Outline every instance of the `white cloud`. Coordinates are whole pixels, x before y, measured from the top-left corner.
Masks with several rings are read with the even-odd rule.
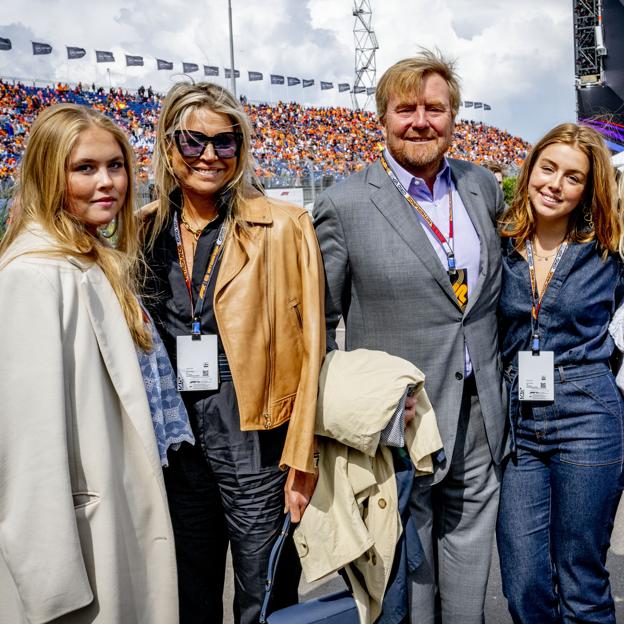
[[[465,99],[488,102],[493,110],[482,114],[484,120],[533,141],[555,123],[574,118],[572,4],[567,0],[525,0],[516,3],[491,0],[430,0],[426,2],[406,2],[402,0],[373,0],[373,24],[380,47],[377,54],[378,77],[392,62],[415,53],[420,46],[435,47],[457,59]],[[0,75],[108,85],[108,68],[112,84],[130,88],[150,84],[157,90],[166,91],[181,69],[181,61],[229,67],[227,0],[109,0],[105,2],[77,0],[25,0],[3,4],[0,36],[12,39],[13,50],[0,53]],[[349,0],[265,0],[261,3],[242,0],[233,0],[236,67],[242,72],[237,89],[253,100],[288,98],[319,105],[350,105],[350,96],[333,91],[320,92],[319,80],[354,83],[353,1]],[[270,87],[268,77],[270,73],[317,79],[315,87]],[[48,42],[55,48],[51,56],[32,56],[31,40]],[[94,49],[113,50],[117,62],[111,65],[94,63]],[[67,61],[65,51],[66,44],[87,48],[85,59]],[[124,53],[145,56],[145,68],[125,68]],[[155,71],[155,57],[175,62],[175,72]],[[263,83],[249,83],[246,72],[251,69],[266,74]]]

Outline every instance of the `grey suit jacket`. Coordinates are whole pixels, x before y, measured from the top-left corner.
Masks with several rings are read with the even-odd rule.
[[[450,159],[452,179],[480,238],[481,248],[479,277],[464,314],[459,308],[447,274],[419,222],[414,210],[401,195],[378,162],[325,191],[315,205],[315,224],[326,271],[326,312],[329,349],[336,348],[335,331],[341,316],[346,320],[346,350],[362,348],[383,350],[411,361],[426,374],[426,389],[436,413],[447,459],[436,471],[432,481],[437,482],[446,474],[454,448],[464,382],[464,343],[468,345],[491,453],[496,464],[503,458],[506,422],[503,398],[503,383],[498,347],[496,311],[501,282],[500,245],[495,223],[496,215],[503,205],[502,194],[493,176],[485,169],[469,163]]]

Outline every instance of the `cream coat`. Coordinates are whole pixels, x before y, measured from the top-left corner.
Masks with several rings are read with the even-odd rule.
[[[319,437],[319,480],[314,494],[293,536],[308,583],[346,566],[362,624],[374,622],[378,617],[392,566],[397,541],[402,532],[392,454],[387,447],[379,446],[380,434],[390,420],[408,384],[416,384],[416,418],[409,423],[405,430],[406,446],[419,475],[431,474],[434,470],[431,455],[443,447],[434,413],[424,388],[424,376],[415,366],[405,360],[383,352],[361,349],[350,352],[334,351],[327,355],[320,375],[316,425],[316,433]]]
[[[175,624],[178,620],[177,587],[173,537],[157,448],[137,356],[119,304],[110,285],[99,268],[68,259],[23,254],[7,263],[8,257],[0,259],[0,473],[0,624],[42,623]],[[34,227],[16,240],[9,254],[51,246],[39,228]]]

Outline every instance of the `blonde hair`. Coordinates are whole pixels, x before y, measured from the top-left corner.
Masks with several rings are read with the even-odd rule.
[[[220,198],[228,198],[227,211],[227,218],[244,227],[240,214],[241,202],[248,196],[251,186],[261,188],[255,175],[253,160],[251,156],[251,124],[241,104],[229,91],[218,85],[210,83],[178,83],[172,87],[166,96],[160,113],[153,161],[158,203],[149,239],[149,245],[153,245],[155,239],[169,217],[171,193],[179,187],[178,181],[173,168],[170,151],[175,148],[173,134],[176,130],[184,129],[189,115],[195,111],[205,109],[228,116],[235,131],[241,135],[242,140],[233,177],[220,193]]]
[[[138,346],[146,350],[152,349],[151,331],[145,325],[142,309],[136,296],[139,270],[141,263],[137,220],[135,216],[134,173],[134,154],[126,136],[108,117],[92,109],[74,104],[57,104],[40,113],[31,129],[26,149],[21,163],[18,187],[12,219],[5,235],[0,244],[0,257],[4,254],[19,234],[31,223],[39,223],[58,243],[52,254],[62,256],[69,255],[97,264],[103,271],[117,296],[134,342]],[[71,153],[81,133],[91,127],[97,127],[112,134],[122,151],[128,184],[125,200],[117,216],[117,239],[116,248],[89,232],[84,222],[67,210],[69,195],[67,177]]]
[[[427,49],[423,49],[417,56],[404,59],[396,63],[385,72],[377,84],[375,95],[378,116],[382,121],[386,113],[389,99],[393,94],[403,98],[421,91],[423,78],[431,74],[439,74],[447,83],[449,90],[451,110],[453,119],[457,115],[461,101],[460,86],[460,81],[455,69],[455,62],[444,57],[439,51],[435,52]]]
[[[589,169],[582,198],[578,205],[571,214],[568,226],[568,239],[574,242],[583,243],[595,240],[605,255],[609,252],[617,252],[621,245],[620,240],[622,229],[616,208],[615,183],[613,168],[610,161],[610,154],[600,134],[591,127],[569,123],[564,123],[553,128],[535,144],[522,166],[517,182],[513,200],[499,221],[501,236],[515,239],[516,248],[534,236],[536,223],[528,192],[529,180],[533,169],[542,151],[547,147],[554,144],[564,144],[576,148],[587,156],[589,163]]]

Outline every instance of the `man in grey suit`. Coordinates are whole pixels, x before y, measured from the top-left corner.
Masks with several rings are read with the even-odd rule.
[[[335,331],[341,316],[345,318],[347,350],[362,348],[383,350],[413,362],[426,374],[426,389],[435,410],[446,456],[438,461],[433,476],[416,478],[410,505],[427,558],[409,578],[411,619],[412,623],[477,624],[482,622],[498,502],[499,467],[504,451],[505,418],[500,361],[498,356],[496,311],[501,279],[500,248],[495,219],[503,204],[502,192],[491,173],[476,165],[447,158],[460,99],[458,80],[452,65],[439,55],[425,50],[416,57],[398,62],[383,75],[376,89],[377,108],[387,144],[378,162],[325,191],[315,206],[315,224],[327,274],[326,311],[329,348],[336,348]]]

